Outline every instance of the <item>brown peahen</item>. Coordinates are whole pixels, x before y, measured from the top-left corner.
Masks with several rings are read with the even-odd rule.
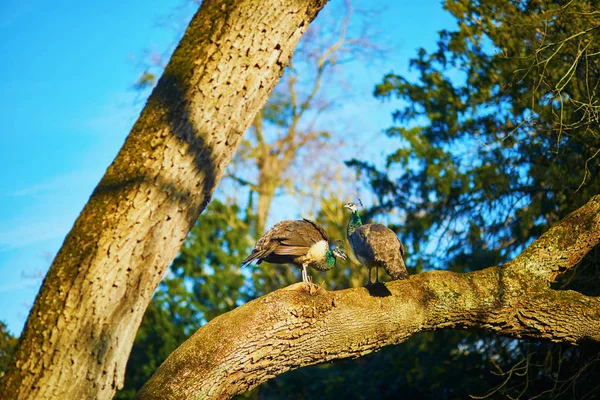
[[[403,258],[405,250],[397,235],[390,229],[384,225],[380,224],[367,224],[363,225],[358,212],[358,208],[355,203],[351,202],[343,205],[350,210],[351,214],[347,229],[347,236],[354,254],[361,263],[368,268],[369,274],[368,286],[371,284],[371,271],[374,266],[376,269],[376,282],[379,282],[378,275],[378,268],[382,266],[393,280],[404,279],[408,278],[408,274],[406,268]]]
[[[347,260],[346,254],[338,248],[331,250],[328,240],[328,236],[322,226],[313,221],[306,219],[300,220],[287,220],[279,222],[266,232],[257,242],[249,256],[242,262],[242,266],[257,265],[264,261],[276,264],[293,264],[302,269],[303,282],[310,288],[311,280],[307,273],[307,268],[311,267],[321,271],[326,271],[335,266],[337,257]]]

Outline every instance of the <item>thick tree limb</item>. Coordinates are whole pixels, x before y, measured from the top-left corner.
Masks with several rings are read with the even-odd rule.
[[[507,266],[519,272],[539,277],[549,282],[553,282],[557,276],[574,266],[600,241],[600,196],[595,196],[584,206],[569,215],[534,242]]]
[[[416,333],[438,329],[479,329],[510,337],[571,343],[589,341],[600,342],[600,299],[571,291],[555,291],[550,288],[548,279],[539,279],[540,275],[547,277],[574,265],[593,247],[600,243],[600,195],[596,197],[544,234],[511,263],[466,274],[436,271],[416,275],[405,281],[394,281],[371,291],[361,288],[330,292],[323,290],[313,296],[306,293],[300,283],[269,294],[216,318],[200,329],[168,358],[137,395],[141,399],[224,399],[243,392],[277,375],[299,367],[347,357],[357,357],[377,350],[384,346],[402,342]]]
[[[122,148],[89,200],[52,264],[30,314],[12,363],[0,383],[0,399],[109,399],[122,384],[126,362],[140,321],[154,291],[190,229],[210,199],[244,132],[280,77],[299,39],[327,0],[267,0],[259,2],[251,0],[204,0]]]

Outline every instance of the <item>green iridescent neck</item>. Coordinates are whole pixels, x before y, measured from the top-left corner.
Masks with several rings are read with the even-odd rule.
[[[360,216],[358,215],[358,211],[354,211],[351,215],[347,229],[347,236],[351,236],[357,228],[358,229],[361,225],[362,227],[362,222]]]
[[[329,267],[333,267],[336,263],[336,258],[334,255],[333,251],[330,250],[326,252],[326,265]]]

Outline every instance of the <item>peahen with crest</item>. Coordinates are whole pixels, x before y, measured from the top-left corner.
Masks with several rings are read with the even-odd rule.
[[[358,207],[355,203],[351,202],[344,205],[344,207],[350,210],[351,214],[347,229],[347,236],[354,254],[361,263],[369,269],[369,276],[368,285],[371,285],[371,271],[374,266],[376,269],[376,282],[379,282],[378,275],[378,271],[379,267],[384,267],[388,274],[393,280],[404,279],[408,278],[408,273],[403,258],[405,250],[397,235],[390,229],[384,225],[380,224],[367,224],[363,225],[360,217],[358,214]]]
[[[276,264],[293,264],[302,269],[303,282],[310,288],[311,280],[307,273],[307,268],[311,267],[321,271],[327,271],[336,265],[336,258],[347,259],[346,254],[337,247],[331,250],[328,240],[328,236],[323,227],[315,222],[307,219],[301,220],[287,220],[277,223],[258,240],[251,253],[242,263],[242,267],[249,265],[257,265],[264,261]]]

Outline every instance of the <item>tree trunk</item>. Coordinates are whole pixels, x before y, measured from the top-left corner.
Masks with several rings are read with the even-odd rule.
[[[28,319],[15,355],[0,384],[0,399],[109,399],[122,384],[126,362],[140,321],[154,291],[200,212],[204,209],[254,115],[265,103],[268,95],[280,77],[299,39],[327,0],[270,0],[259,2],[248,0],[229,1],[205,0],[195,16],[122,148],[96,189],[65,240],[46,277]]]
[[[358,288],[329,292],[322,289],[315,295],[307,294],[302,283],[271,293],[216,318],[200,329],[174,352],[169,357],[140,391],[137,397],[142,400],[203,398],[208,399],[225,399],[244,392],[277,375],[299,367],[342,358],[363,356],[387,345],[399,343],[418,333],[438,329],[479,329],[505,336],[576,344],[588,341],[600,343],[600,299],[568,290],[552,290],[549,285],[557,275],[574,266],[600,242],[600,194],[531,244],[523,253],[507,264],[464,274],[442,271],[432,271],[369,289]]]
[[[262,236],[266,231],[266,222],[273,198],[274,198],[276,189],[280,183],[280,178],[271,172],[259,170],[259,177],[257,185],[257,191],[258,199],[257,203],[256,232],[257,238]]]

